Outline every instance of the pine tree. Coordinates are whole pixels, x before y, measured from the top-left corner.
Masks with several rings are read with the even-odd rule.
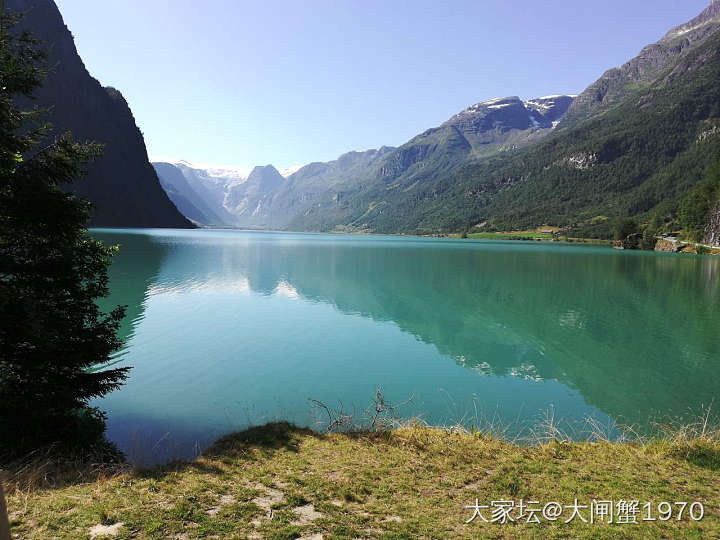
[[[89,236],[86,228],[91,207],[89,202],[69,192],[67,185],[82,176],[83,165],[99,154],[98,145],[77,143],[70,134],[51,138],[49,126],[41,123],[42,110],[20,111],[17,102],[29,103],[34,90],[42,84],[44,72],[41,68],[44,56],[30,34],[13,32],[15,18],[2,11],[0,15],[0,454],[19,454],[46,444],[59,442],[65,445],[90,445],[103,440],[104,414],[88,405],[89,400],[117,388],[126,377],[126,369],[99,369],[121,345],[116,333],[125,308],[119,307],[107,315],[99,310],[95,300],[108,294],[108,268],[114,251]]]

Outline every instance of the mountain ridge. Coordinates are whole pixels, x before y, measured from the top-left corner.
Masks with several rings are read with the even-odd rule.
[[[329,162],[314,162],[301,167],[282,181],[278,170],[270,165],[253,169],[247,179],[224,183],[224,194],[215,204],[221,204],[228,214],[224,224],[230,226],[261,228],[293,228],[302,219],[301,214],[310,215],[325,207],[334,205],[365,190],[369,185],[402,182],[422,182],[427,175],[450,170],[469,160],[526,146],[550,133],[573,101],[573,96],[553,95],[522,101],[519,97],[497,98],[477,103],[456,114],[439,126],[426,130],[398,148],[384,146],[377,149],[348,152]],[[261,173],[271,175],[272,181],[254,185],[250,178]],[[202,173],[212,178],[213,173],[206,168]],[[176,165],[189,174],[182,161]],[[185,202],[178,199],[178,203],[186,207]],[[223,182],[215,175],[218,185]]]
[[[43,84],[35,93],[35,101],[23,102],[23,106],[50,108],[46,119],[53,124],[55,134],[70,130],[77,140],[91,140],[105,145],[103,155],[87,166],[87,176],[71,186],[72,190],[89,199],[94,206],[90,225],[117,227],[169,227],[192,228],[193,224],[180,213],[162,188],[148,157],[144,141],[128,103],[119,91],[111,87],[103,87],[87,70],[76,49],[72,35],[53,0],[6,0],[5,6],[8,11],[23,14],[18,29],[30,30],[48,53],[47,64],[52,67]]]
[[[579,122],[601,112],[626,98],[640,87],[647,87],[675,62],[700,45],[720,27],[720,2],[714,1],[697,16],[688,22],[672,28],[658,41],[644,47],[638,55],[619,67],[609,69],[596,81],[580,94],[570,108],[564,121],[560,124],[561,128],[575,125]]]
[[[243,216],[234,225],[314,231],[348,231],[421,233],[454,232],[480,226],[512,229],[553,224],[589,236],[608,236],[612,219],[634,215],[648,220],[651,213],[670,221],[676,218],[679,201],[703,176],[720,142],[720,96],[717,89],[720,72],[720,2],[714,2],[698,16],[669,30],[659,41],[643,48],[640,54],[619,67],[607,71],[579,95],[553,95],[524,100],[514,95],[481,101],[457,113],[438,126],[427,129],[397,148],[383,148],[370,154],[348,153],[332,163],[311,163],[271,187],[243,205]],[[247,188],[232,187],[241,193]]]
[[[453,116],[439,126],[426,130],[384,157],[372,170],[367,171],[362,186],[357,185],[325,195],[314,205],[295,217],[287,226],[292,229],[305,230],[334,230],[337,226],[342,230],[371,230],[369,217],[386,212],[388,205],[384,195],[401,192],[411,199],[417,191],[437,177],[445,177],[466,163],[523,148],[552,133],[574,99],[572,96],[557,95],[523,101],[517,96],[487,100],[474,104]]]

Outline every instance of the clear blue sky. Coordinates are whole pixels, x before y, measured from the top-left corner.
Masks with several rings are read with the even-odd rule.
[[[103,84],[117,87],[125,95],[145,136],[150,155],[241,167],[271,163],[280,168],[333,159],[345,151],[400,144],[478,101],[500,96],[517,95],[527,98],[560,93],[579,93],[609,68],[623,63],[676,25],[691,19],[709,4],[709,0],[606,0],[598,3],[574,0],[256,0],[56,0],[88,69]]]

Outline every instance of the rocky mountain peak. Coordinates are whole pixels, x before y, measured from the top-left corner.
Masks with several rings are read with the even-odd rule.
[[[444,124],[457,127],[464,133],[475,133],[496,130],[505,131],[514,129],[521,130],[544,128],[552,128],[557,121],[564,115],[572,103],[575,96],[563,95],[551,95],[524,101],[517,96],[512,96],[496,98],[477,103],[460,112]]]
[[[714,23],[720,22],[720,0],[712,0],[710,5],[702,12],[698,16],[691,20],[670,30],[663,39],[664,41],[686,36],[692,40],[703,37],[708,31],[714,31]],[[689,35],[699,32],[700,36]]]
[[[533,99],[524,102],[524,106],[529,110],[541,117],[543,121],[553,124],[561,119],[570,107],[577,96],[573,95],[552,95]]]
[[[270,175],[274,175],[275,173],[279,174],[279,171],[271,164],[263,166],[256,166],[252,169],[248,178],[255,177],[262,175],[262,176],[270,174]]]
[[[249,175],[246,182],[240,184],[240,192],[246,195],[259,195],[267,193],[275,189],[284,183],[285,179],[273,165],[267,165],[265,166],[256,166]]]
[[[514,106],[521,106],[522,102],[518,96],[511,96],[509,97],[503,97],[491,99],[474,104],[457,114],[456,117],[464,115],[481,113],[486,114],[490,112],[499,110]]]

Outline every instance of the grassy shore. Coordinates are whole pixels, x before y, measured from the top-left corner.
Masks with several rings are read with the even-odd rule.
[[[720,538],[720,442],[716,435],[661,440],[640,444],[551,442],[534,446],[518,446],[482,435],[413,426],[375,433],[322,434],[278,422],[221,438],[200,459],[144,471],[130,470],[113,473],[104,467],[73,479],[73,473],[32,487],[8,481],[12,533],[22,538],[113,538],[508,538]],[[538,501],[540,507],[550,502],[590,504],[591,500],[639,500],[641,511],[637,524],[584,523],[578,518],[566,524],[568,512],[555,522],[540,517],[540,523],[526,523],[526,518],[505,524],[487,523],[478,518],[468,524],[476,498],[480,505],[491,505],[492,501]],[[701,501],[706,511],[702,521],[691,520],[687,508],[679,521],[675,505],[670,521],[642,521],[642,504]],[[483,516],[491,520],[491,509],[482,509]],[[589,520],[588,509],[580,512]]]
[[[603,245],[611,245],[613,241],[597,239],[568,237],[558,229],[548,229],[543,228],[538,229],[498,232],[472,232],[467,234],[467,239],[494,240],[512,240],[535,241],[556,241],[574,243],[587,243]],[[454,234],[450,237],[456,238],[460,238],[464,235],[458,234]]]

